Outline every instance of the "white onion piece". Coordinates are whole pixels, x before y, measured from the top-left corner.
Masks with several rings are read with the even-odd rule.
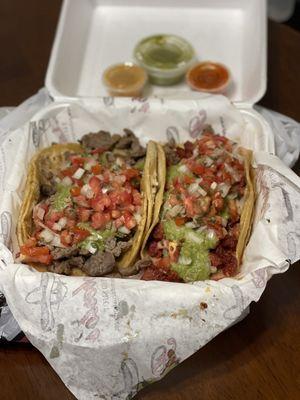
[[[179,172],[183,173],[187,173],[188,171],[188,169],[186,165],[184,164],[182,165],[178,168],[178,169]]]
[[[210,272],[213,273],[217,272],[217,268],[214,266],[210,266]]]
[[[214,160],[208,156],[203,156],[202,160],[204,164],[206,167],[210,167],[214,162]]]
[[[84,169],[88,171],[90,171],[92,167],[93,166],[97,164],[97,161],[94,159],[90,159],[92,160],[88,160],[84,165]]]
[[[66,176],[67,177],[64,177],[61,183],[65,186],[70,186],[72,185],[72,181],[70,177]]]
[[[178,260],[179,265],[180,264],[187,265],[191,264],[192,260],[190,257],[186,257],[181,255],[180,256]]]
[[[50,243],[53,239],[54,238],[54,234],[48,229],[43,229],[45,230],[41,231],[40,236],[46,243]]]
[[[53,226],[52,226],[55,231],[61,231],[62,229],[62,228],[58,223],[54,223]]]
[[[118,228],[118,231],[121,233],[125,234],[129,234],[130,232],[130,230],[124,226],[122,226]]]
[[[237,171],[232,167],[226,163],[225,163],[224,167],[225,167],[226,172],[230,173],[236,183],[237,182],[240,180],[240,177]]]
[[[231,187],[232,186],[226,183],[220,183],[218,186],[218,191],[220,191],[222,197],[225,198],[228,194],[230,190]]]
[[[207,194],[207,193],[203,188],[199,186],[198,191],[199,192],[201,196],[205,197]]]
[[[89,184],[86,184],[82,186],[80,193],[85,196],[85,197],[89,199],[93,198],[94,193],[92,189]]]
[[[45,211],[42,207],[38,206],[37,206],[37,214],[36,214],[39,219],[42,220],[43,220],[45,213]]]
[[[189,231],[188,233],[187,231],[186,238],[198,244],[202,244],[203,243],[203,239],[200,237],[195,233],[193,231]]]
[[[60,240],[60,236],[59,235],[55,235],[53,238],[52,243],[51,241],[51,245],[56,246],[54,247],[58,247],[65,248],[65,246],[63,246]]]
[[[186,223],[185,224],[186,229],[187,228],[191,228],[192,229],[197,227],[197,226],[194,222],[190,221]]]
[[[208,229],[207,232],[207,237],[209,240],[216,239],[216,235],[214,230],[212,229]]]
[[[86,171],[82,168],[78,168],[75,173],[74,173],[72,177],[75,179],[81,179],[85,172]]]
[[[194,194],[198,192],[199,188],[199,186],[197,182],[192,183],[189,187],[188,190],[188,191],[190,194]]]
[[[176,205],[174,206],[169,210],[169,214],[171,217],[175,217],[181,213],[183,210],[184,212],[184,207],[180,205]]]
[[[61,243],[59,234],[53,231],[44,224],[42,222],[38,221],[37,220],[37,225],[38,225],[52,233],[53,237],[54,244],[52,241],[52,245],[63,248],[67,247],[65,246]]]
[[[67,223],[67,218],[65,217],[61,217],[58,222],[57,224],[61,227],[61,229],[65,227]]]
[[[116,165],[120,166],[120,167],[124,165],[124,163],[125,163],[123,159],[119,157],[117,157],[115,162],[116,164]]]
[[[217,188],[217,183],[216,182],[212,182],[212,184],[210,186],[211,189],[214,190]]]
[[[97,250],[96,246],[93,246],[91,242],[87,247],[87,249],[91,254],[95,254],[97,251]]]

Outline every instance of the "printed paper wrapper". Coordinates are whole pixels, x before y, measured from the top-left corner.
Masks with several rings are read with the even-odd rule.
[[[300,256],[300,179],[276,157],[260,151],[255,152],[257,199],[252,235],[245,252],[241,273],[235,278],[186,284],[141,281],[134,279],[127,279],[68,277],[50,273],[40,273],[24,265],[14,263],[14,256],[18,250],[15,233],[16,222],[24,188],[26,169],[29,160],[39,147],[47,146],[52,142],[74,141],[87,132],[102,129],[118,133],[125,127],[130,128],[145,142],[151,138],[163,140],[171,136],[179,140],[197,136],[205,123],[211,123],[216,131],[238,140],[251,142],[251,138],[247,137],[245,122],[239,111],[221,96],[214,96],[183,106],[179,102],[137,101],[128,104],[107,99],[97,104],[78,104],[59,106],[56,113],[47,111],[21,128],[7,134],[0,148],[0,243],[0,287],[16,320],[33,345],[39,349],[77,399],[123,399],[130,398],[145,385],[160,379],[170,370],[195,352],[221,332],[242,318],[252,301],[258,301],[271,275],[286,271]]]

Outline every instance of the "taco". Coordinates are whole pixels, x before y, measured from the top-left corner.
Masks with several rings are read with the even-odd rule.
[[[219,279],[237,274],[250,233],[255,199],[252,173],[251,168],[252,152],[242,148],[223,136],[216,135],[209,127],[199,139],[193,143],[188,141],[181,145],[170,142],[163,147],[158,144],[158,175],[165,183],[165,190],[157,191],[152,224],[146,235],[141,251],[144,261],[142,279],[181,282],[191,282],[208,279]]]
[[[102,131],[85,135],[79,143],[55,144],[42,150],[34,156],[29,165],[24,196],[20,211],[17,229],[21,260],[41,271],[49,271],[67,275],[79,275],[102,276],[118,270],[123,276],[131,273],[131,267],[138,256],[145,234],[150,225],[147,219],[152,217],[153,202],[149,203],[148,197],[154,184],[156,167],[156,145],[151,141],[145,150],[131,131],[125,129],[125,136],[115,135]],[[151,176],[152,163],[155,165],[155,170]]]

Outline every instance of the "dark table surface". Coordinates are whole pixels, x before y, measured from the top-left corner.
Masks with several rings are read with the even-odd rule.
[[[248,400],[256,399],[295,400],[300,398],[300,266],[297,262],[287,273],[273,277],[259,302],[251,306],[251,313],[246,319],[217,337],[206,346],[180,365],[161,381],[148,387],[138,394],[136,398],[146,400],[172,399],[185,400],[197,399],[214,400]],[[2,0],[0,7],[0,106],[15,106],[36,92],[44,83],[44,79],[61,4],[61,0]],[[40,353],[29,345],[12,344],[0,349],[0,400],[43,400],[74,399]],[[269,23],[268,78],[268,88],[261,104],[294,118],[300,121],[300,33],[285,25]],[[294,170],[300,172],[299,161]]]

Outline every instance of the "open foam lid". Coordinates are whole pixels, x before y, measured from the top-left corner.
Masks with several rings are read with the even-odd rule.
[[[164,33],[180,35],[186,39],[193,45],[199,61],[209,60],[223,63],[231,70],[232,83],[227,94],[232,101],[254,104],[265,94],[266,85],[266,0],[172,0],[64,0],[60,18],[46,76],[46,86],[55,100],[83,97],[100,97],[108,95],[102,83],[102,73],[107,66],[115,63],[133,60],[133,50],[137,42],[142,38],[153,34]],[[187,95],[190,90],[184,82],[171,87],[150,86],[147,95],[169,96],[182,91]]]

